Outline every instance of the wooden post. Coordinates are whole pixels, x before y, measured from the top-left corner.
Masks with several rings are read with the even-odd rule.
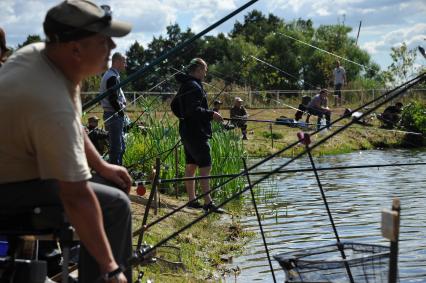
[[[178,146],[176,146],[174,150],[175,160],[175,178],[177,179],[179,176],[179,169],[178,150]],[[178,198],[178,182],[175,182],[174,184],[175,192],[175,196],[177,200]]]
[[[159,202],[158,187],[158,183],[153,186],[152,189],[155,190],[154,193],[154,215],[156,215],[158,214]],[[156,160],[156,168],[157,180],[161,179],[160,178],[161,162],[160,158],[157,157]]]
[[[390,253],[389,268],[388,283],[396,283],[398,276],[398,242],[399,238],[400,216],[400,201],[398,198],[394,198],[392,205],[392,211],[384,209],[382,212],[382,236],[390,240]]]
[[[271,141],[271,145],[273,149],[274,147],[274,141],[273,136],[272,123],[270,123],[270,129]]]

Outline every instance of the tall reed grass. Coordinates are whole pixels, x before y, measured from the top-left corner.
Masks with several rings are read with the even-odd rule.
[[[124,157],[124,165],[130,169],[136,179],[146,179],[155,164],[156,157],[161,158],[161,180],[176,178],[176,159],[174,150],[172,150],[180,140],[177,120],[173,115],[167,112],[163,112],[161,117],[155,117],[154,114],[148,114],[144,117],[143,122],[145,129],[135,127],[127,134],[126,141],[126,151]],[[221,124],[213,122],[213,137],[210,141],[211,149],[211,154],[213,162],[211,175],[239,173],[243,167],[242,159],[246,154],[238,134],[233,131],[226,131]],[[229,197],[245,185],[245,179],[240,178],[232,181],[215,192],[214,197],[219,201]],[[179,178],[184,176],[185,160],[183,148],[179,143],[177,150],[177,175]],[[218,178],[210,181],[211,189],[225,181],[227,178]],[[173,184],[164,183],[160,186],[170,188],[166,192],[174,193]],[[178,183],[179,193],[184,192],[184,183]]]

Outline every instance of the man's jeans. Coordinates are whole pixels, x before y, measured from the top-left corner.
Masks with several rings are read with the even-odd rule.
[[[113,164],[122,165],[122,159],[125,151],[124,130],[124,117],[118,114],[114,115],[114,112],[104,112],[103,116],[105,123],[105,127],[109,134],[109,146],[110,144],[109,153],[109,163]]]

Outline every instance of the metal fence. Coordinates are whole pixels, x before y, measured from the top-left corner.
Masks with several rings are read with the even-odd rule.
[[[246,107],[251,108],[287,108],[288,105],[297,106],[301,101],[303,95],[314,96],[319,90],[248,90],[246,91],[233,91],[221,93],[219,98],[223,103],[223,108],[227,108],[231,107],[236,96],[242,98]],[[162,102],[164,109],[168,109],[169,103],[176,92],[144,92],[137,91],[133,92],[124,92],[129,106],[139,107],[146,105],[146,100],[158,99],[159,102]],[[345,105],[361,105],[385,93],[388,89],[352,90],[342,90],[343,101]],[[413,89],[408,91],[407,95],[404,95],[400,100],[404,105],[414,100],[426,101],[426,89]],[[95,92],[82,92],[83,103],[93,98],[100,93]],[[217,91],[209,92],[209,100],[215,98],[220,93]],[[329,97],[329,104],[332,105],[333,101],[333,92],[331,89]]]

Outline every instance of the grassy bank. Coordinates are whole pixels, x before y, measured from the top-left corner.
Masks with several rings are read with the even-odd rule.
[[[358,150],[362,150],[382,148],[396,148],[404,146],[405,133],[397,131],[386,130],[379,128],[380,124],[376,118],[370,121],[374,125],[370,127],[359,125],[353,125],[347,130],[341,133],[314,150],[314,154],[319,155],[327,155],[345,153]],[[272,132],[270,123],[264,123],[248,122],[249,140],[244,142],[244,147],[249,156],[262,157],[275,152],[280,149],[290,144],[294,143],[297,139],[297,133],[302,129],[293,128],[283,125],[278,125],[272,124]],[[251,115],[250,119],[267,120],[274,120],[280,116],[284,116],[292,118],[294,114],[294,110],[280,109],[266,109],[249,111]],[[282,156],[290,157],[302,151],[302,147],[297,147],[284,152]],[[329,134],[338,127],[326,132],[315,135],[311,140],[314,142]],[[334,109],[332,119],[343,114],[344,108]],[[310,120],[311,123],[316,123],[317,118],[312,116]],[[345,119],[340,122],[338,126],[343,125],[349,121]],[[273,136],[273,143],[271,138]]]
[[[233,270],[229,266],[229,262],[232,257],[242,252],[244,244],[255,235],[242,230],[239,224],[232,215],[219,215],[213,214],[166,243],[179,249],[163,247],[157,250],[157,255],[164,260],[159,260],[155,263],[142,268],[144,272],[144,283],[148,279],[158,282],[204,282],[208,280],[219,281],[224,274],[232,274]],[[202,214],[201,210],[185,209],[173,216],[149,229],[145,235],[144,240],[147,244],[154,245],[183,226]],[[148,223],[183,204],[187,198],[177,199],[161,195],[161,207],[157,216],[151,211]],[[135,202],[138,198],[133,196],[133,221],[134,231],[140,228],[143,217],[145,206]],[[227,207],[228,211],[232,214],[239,210],[240,205],[235,203]],[[137,236],[134,239],[136,245]],[[135,271],[135,279],[138,276]],[[180,262],[178,264],[169,262]]]

